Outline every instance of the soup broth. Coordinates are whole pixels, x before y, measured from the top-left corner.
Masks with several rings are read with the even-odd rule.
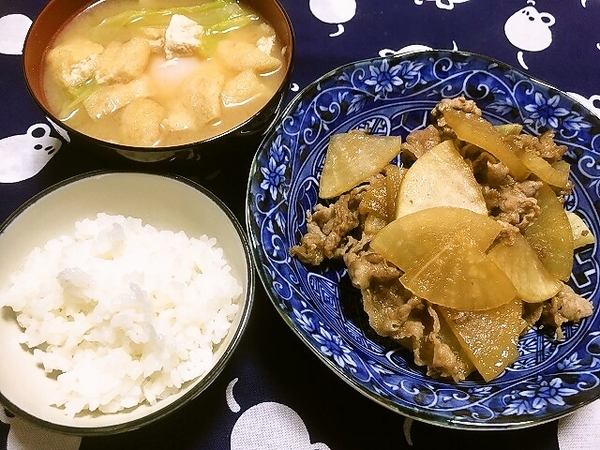
[[[284,58],[286,50],[279,42],[273,28],[250,8],[233,0],[179,1],[176,6],[169,0],[105,0],[91,6],[76,17],[59,32],[45,55],[43,78],[44,93],[50,108],[63,122],[84,134],[104,140],[132,146],[170,146],[203,140],[220,134],[242,123],[261,109],[279,88],[285,75]]]

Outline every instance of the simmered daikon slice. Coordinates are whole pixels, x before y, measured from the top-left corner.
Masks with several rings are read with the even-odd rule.
[[[448,206],[467,209],[486,216],[488,212],[481,187],[477,182],[470,167],[458,152],[452,141],[448,140],[437,145],[419,158],[407,171],[401,184],[396,207],[396,217],[398,218],[414,212],[433,207],[442,206]]]
[[[520,335],[527,325],[522,318],[522,301],[515,300],[496,308],[484,311],[455,311],[445,308],[437,308],[441,316],[451,328],[465,352],[469,357],[485,381],[490,381],[499,375],[506,367],[514,362],[519,356],[517,344]]]
[[[381,177],[370,184],[370,186],[361,199],[359,205],[359,213],[365,215],[370,214],[374,214],[384,219],[388,219],[387,183],[385,178]]]
[[[389,224],[377,234],[370,244],[372,249],[404,271],[417,269],[425,264],[448,243],[453,241],[468,242],[483,252],[490,246],[502,229],[501,225],[489,216],[479,214],[467,209],[441,206],[422,210],[399,218]]]
[[[407,169],[399,167],[395,165],[389,165],[386,169],[386,183],[387,205],[387,212],[388,220],[390,221],[394,219],[396,215],[398,194],[404,177],[407,172]]]
[[[516,154],[529,170],[541,180],[552,186],[563,188],[567,186],[569,174],[569,170],[564,170],[564,166],[560,166],[560,170],[556,168],[539,156],[529,152],[519,149]]]
[[[353,131],[348,133],[341,133],[332,135],[329,142],[319,186],[319,197],[325,199],[336,197],[365,181],[371,176],[379,172],[400,152],[401,138],[397,136],[385,136],[371,135],[361,132]]]
[[[458,138],[462,140],[473,144],[490,153],[507,166],[511,174],[518,180],[524,180],[529,175],[530,171],[523,163],[515,153],[512,147],[509,143],[502,139],[502,135],[498,130],[494,128],[490,122],[480,117],[462,111],[451,109],[443,110],[443,115],[446,122],[454,131]]]
[[[512,237],[514,241],[511,246],[506,240],[499,243],[490,249],[488,254],[495,263],[504,271],[515,287],[518,297],[524,301],[534,303],[549,299],[558,293],[562,285],[561,281],[547,270],[527,241],[520,233]]]
[[[525,237],[548,271],[564,281],[569,279],[572,269],[573,262],[574,242],[570,223],[562,204],[552,189],[545,184],[538,190],[537,201],[541,209],[540,215],[524,232]]]
[[[490,257],[466,240],[462,242],[457,239],[442,246],[437,254],[421,267],[410,269],[401,276],[400,280],[404,286],[416,295],[425,299],[434,304],[460,310],[475,311],[491,309],[505,304],[516,298],[516,291],[511,281],[501,269],[492,261]]]
[[[518,135],[522,133],[523,127],[521,124],[512,123],[508,123],[506,124],[494,125],[494,129],[500,133],[502,135]]]
[[[591,244],[595,243],[595,238],[593,234],[587,225],[580,216],[573,212],[566,212],[569,221],[571,226],[574,243],[574,248],[579,248]]]

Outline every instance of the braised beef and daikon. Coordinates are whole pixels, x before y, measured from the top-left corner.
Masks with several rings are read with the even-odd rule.
[[[496,377],[518,357],[517,341],[532,326],[549,328],[560,339],[562,324],[578,321],[592,314],[592,304],[573,291],[566,283],[572,271],[574,249],[595,242],[587,225],[574,213],[564,211],[563,201],[573,188],[569,180],[569,164],[561,159],[567,147],[555,143],[552,130],[537,137],[524,134],[519,124],[494,125],[482,118],[480,110],[473,101],[458,98],[441,101],[431,112],[432,124],[408,135],[403,143],[400,137],[372,135],[357,131],[331,136],[319,185],[320,203],[307,213],[307,228],[298,245],[289,252],[306,264],[319,265],[326,259],[343,259],[353,285],[360,290],[371,327],[379,334],[390,338],[411,350],[416,364],[427,367],[427,375],[461,381],[477,371],[487,382]]]

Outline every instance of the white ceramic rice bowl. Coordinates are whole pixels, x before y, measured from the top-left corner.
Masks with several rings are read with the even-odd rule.
[[[254,292],[254,276],[249,254],[249,248],[243,230],[235,217],[223,203],[203,187],[182,177],[130,172],[94,172],[74,177],[51,187],[31,199],[9,217],[0,228],[0,289],[8,288],[10,274],[15,271],[34,247],[42,247],[48,240],[73,232],[75,222],[86,217],[94,218],[98,212],[136,217],[160,230],[185,231],[188,236],[198,237],[203,234],[217,238],[217,245],[222,248],[233,275],[243,287],[238,312],[226,337],[218,346],[215,353],[215,365],[205,375],[184,385],[178,393],[159,401],[153,406],[145,404],[116,413],[83,413],[70,418],[59,409],[50,405],[53,392],[57,385],[56,379],[48,376],[36,361],[31,350],[18,343],[19,328],[13,311],[7,307],[0,309],[0,403],[15,415],[60,432],[82,435],[110,434],[135,429],[161,418],[195,398],[213,382],[230,358],[244,331],[250,314]]]

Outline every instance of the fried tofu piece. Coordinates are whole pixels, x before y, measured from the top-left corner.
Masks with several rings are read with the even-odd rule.
[[[178,57],[189,56],[193,54],[195,50],[199,47],[200,43],[199,37],[204,34],[204,28],[196,22],[183,15],[178,14],[174,14],[171,18],[169,25],[165,33],[165,43],[164,47],[166,58],[171,59]]]
[[[142,36],[147,39],[151,49],[152,53],[162,52],[165,44],[165,37],[166,27],[146,27],[141,29]]]
[[[224,106],[232,106],[246,102],[251,99],[262,94],[264,91],[264,85],[260,82],[260,77],[251,70],[245,70],[226,82],[221,93],[221,98]]]
[[[95,77],[96,81],[100,84],[127,83],[140,77],[143,73],[149,60],[152,50],[151,46],[148,40],[143,38],[133,38],[124,43],[114,41],[108,44],[98,59],[98,65]]]
[[[170,110],[165,117],[161,123],[161,126],[167,131],[185,131],[195,129],[196,127],[195,121],[193,115],[189,110],[182,106],[180,106]]]
[[[224,39],[218,43],[216,50],[216,56],[228,67],[241,72],[245,70],[252,70],[258,73],[267,73],[272,72],[280,67],[282,63],[279,59],[268,54],[260,50],[257,46],[247,42],[241,42]]]
[[[153,100],[146,98],[140,98],[132,101],[122,109],[120,125],[121,137],[122,141],[126,144],[136,146],[151,146],[157,142],[160,138],[162,133],[162,128],[161,124],[165,116],[165,108]]]
[[[183,89],[183,95],[182,95],[184,106],[193,113],[196,125],[200,127],[217,120],[221,117],[221,93],[225,80],[224,75],[218,71],[204,68],[195,72],[186,78],[182,83]]]
[[[96,70],[98,57],[104,50],[104,46],[88,40],[80,39],[69,43],[55,47],[48,52],[47,61],[49,69],[55,79],[68,89],[74,89],[93,77]]]
[[[98,119],[106,115],[111,114],[130,103],[135,99],[149,97],[152,93],[149,85],[145,78],[141,78],[124,84],[120,83],[102,86],[88,97],[83,103],[84,108],[92,119]]]

